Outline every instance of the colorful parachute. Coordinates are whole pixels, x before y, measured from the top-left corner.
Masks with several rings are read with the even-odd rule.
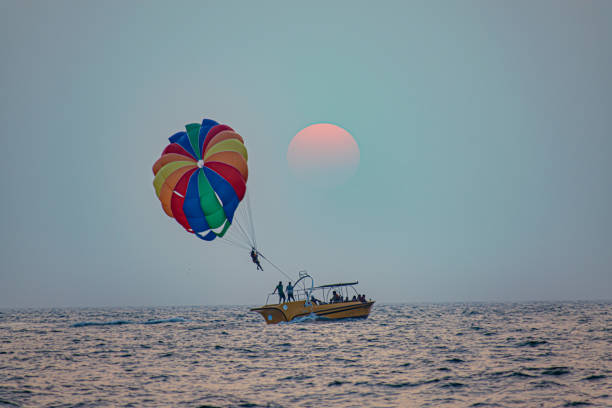
[[[217,237],[224,237],[233,221],[236,210],[245,196],[248,176],[248,157],[243,138],[230,127],[205,118],[201,124],[189,124],[185,126],[186,130],[172,135],[169,139],[170,143],[163,151],[161,156],[153,166],[154,179],[152,184],[166,214],[172,217],[188,231],[209,242]],[[254,238],[247,237],[245,232],[242,246],[255,247]],[[239,227],[244,232],[245,228]]]

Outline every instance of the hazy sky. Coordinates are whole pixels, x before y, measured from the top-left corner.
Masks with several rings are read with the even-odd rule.
[[[206,116],[228,124],[244,136],[249,153],[249,183],[258,241],[264,254],[290,274],[306,268],[321,283],[358,279],[363,292],[380,302],[611,299],[612,290],[612,1],[559,1],[287,2],[17,1],[0,1],[0,115],[2,134],[0,307],[134,305],[260,304],[282,276],[264,263],[265,271],[257,273],[247,254],[221,243],[208,244],[188,234],[163,212],[153,189],[151,168],[173,132]],[[298,182],[287,169],[286,152],[292,137],[305,126],[318,122],[332,122],[350,131],[360,145],[361,165],[352,180],[335,189],[320,189]]]

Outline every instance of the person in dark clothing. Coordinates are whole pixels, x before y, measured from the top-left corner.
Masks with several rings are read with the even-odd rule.
[[[251,254],[252,262],[256,264],[257,265],[257,269],[263,271],[263,269],[258,258],[258,254],[254,247],[252,249]]]
[[[294,286],[291,285],[291,282],[288,282],[288,284],[286,288],[287,292],[287,301],[291,301],[291,300],[295,301],[295,299],[293,293]]]
[[[284,303],[286,299],[285,296],[283,289],[282,281],[279,281],[279,282],[274,291],[273,294],[278,292],[279,300],[279,304]]]

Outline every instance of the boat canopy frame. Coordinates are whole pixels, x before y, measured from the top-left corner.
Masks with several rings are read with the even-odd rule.
[[[341,283],[330,284],[322,285],[316,287],[313,289],[327,288],[336,287],[347,286],[351,286],[356,285],[360,282],[356,281],[355,282]]]

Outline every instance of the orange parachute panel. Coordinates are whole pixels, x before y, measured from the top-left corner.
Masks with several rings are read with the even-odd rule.
[[[245,183],[248,179],[248,168],[247,163],[243,156],[240,153],[232,151],[223,151],[213,154],[206,159],[205,163],[212,162],[219,162],[227,164],[235,168],[239,171]]]
[[[191,157],[183,155],[176,153],[168,153],[163,155],[154,163],[153,168],[153,172],[155,176],[159,170],[165,165],[173,161],[191,161],[195,162]]]
[[[173,217],[171,206],[171,201],[174,189],[179,181],[183,175],[192,170],[197,166],[186,166],[178,169],[170,174],[166,179],[162,185],[159,198],[161,202],[162,206],[164,210],[168,216]]]

